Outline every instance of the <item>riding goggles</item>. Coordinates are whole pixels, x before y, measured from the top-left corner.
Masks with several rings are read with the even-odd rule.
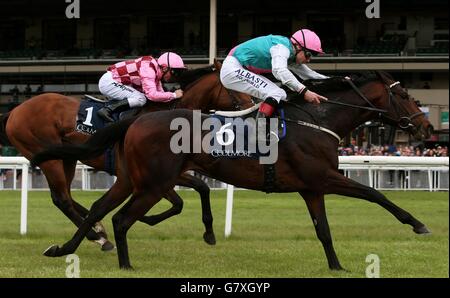
[[[301,50],[302,52],[303,50],[305,58],[309,59],[310,58],[313,56],[316,56],[320,53],[307,49],[302,47]]]

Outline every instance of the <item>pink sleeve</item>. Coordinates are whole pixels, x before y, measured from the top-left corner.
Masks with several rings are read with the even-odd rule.
[[[152,101],[162,102],[166,102],[171,100],[175,98],[174,94],[171,92],[164,92],[162,86],[161,82],[156,78],[156,74],[154,70],[150,66],[148,61],[142,61],[140,72],[141,81],[143,90],[147,98]]]

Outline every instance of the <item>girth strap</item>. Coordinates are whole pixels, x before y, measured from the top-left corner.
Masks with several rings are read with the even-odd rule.
[[[264,176],[263,189],[266,193],[270,193],[274,191],[275,187],[276,177],[275,168],[274,164],[264,164]]]

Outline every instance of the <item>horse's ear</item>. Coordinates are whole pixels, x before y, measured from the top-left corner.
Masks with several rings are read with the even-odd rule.
[[[214,63],[213,63],[216,70],[219,71],[221,69],[222,65],[222,63],[215,58],[214,59]]]
[[[383,82],[385,83],[389,83],[390,81],[394,81],[393,77],[388,73],[384,71],[382,71],[376,70],[375,73],[378,78]]]
[[[375,70],[374,72],[376,76],[376,77],[382,81],[384,81],[384,77],[380,71],[379,70]]]

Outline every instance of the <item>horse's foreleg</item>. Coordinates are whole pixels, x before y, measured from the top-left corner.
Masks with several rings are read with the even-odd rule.
[[[201,204],[202,212],[202,220],[204,224],[205,228],[205,232],[203,236],[205,242],[211,245],[216,245],[216,240],[215,235],[213,229],[213,219],[210,202],[210,189],[206,183],[199,178],[188,174],[182,174],[177,180],[177,185],[188,187],[195,189],[200,195]]]
[[[94,202],[87,216],[73,237],[61,247],[54,245],[48,248],[43,254],[47,256],[53,257],[65,255],[75,252],[85,236],[97,222],[101,220],[107,214],[118,206],[128,197],[131,192],[130,184],[125,181],[125,183],[122,179],[118,179],[113,185],[109,191],[104,194],[101,198]]]
[[[161,194],[157,192],[146,191],[138,194],[134,194],[130,199],[112,218],[119,262],[119,267],[122,269],[132,269],[129,258],[127,240],[126,236],[129,229],[137,220],[142,218],[152,206],[160,200]]]
[[[49,186],[53,203],[78,227],[83,223],[83,217],[79,214],[75,208],[68,189],[64,171],[62,161],[57,160],[55,161],[49,161],[42,164],[40,166],[47,179]],[[86,233],[86,237],[90,240],[95,241],[101,241],[102,250],[108,250],[112,249],[111,243],[93,230],[91,229]]]
[[[328,263],[329,268],[333,270],[343,270],[340,264],[336,254],[333,246],[332,239],[327,219],[323,194],[319,194],[305,191],[301,191],[300,194],[304,199],[308,208],[309,212],[315,228],[317,236],[321,242],[324,248]]]
[[[332,194],[337,194],[357,198],[376,203],[388,211],[402,223],[412,225],[414,233],[423,234],[430,233],[426,226],[415,218],[409,213],[399,207],[389,200],[380,192],[370,187],[363,185],[344,176],[338,172],[329,170],[327,177],[325,188],[325,193]]]

